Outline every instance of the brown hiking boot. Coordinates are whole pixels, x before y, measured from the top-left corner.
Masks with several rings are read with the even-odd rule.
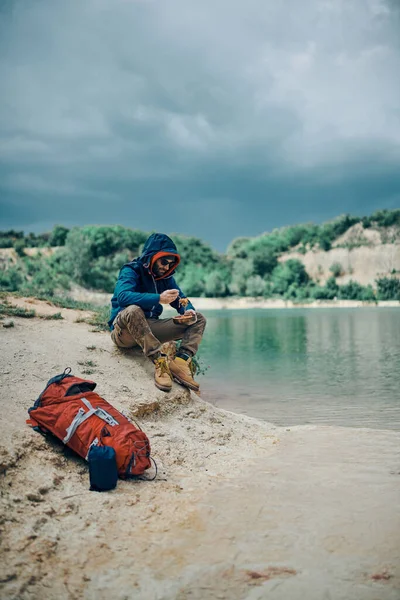
[[[175,380],[182,385],[191,389],[198,392],[201,386],[192,378],[195,372],[194,366],[190,357],[186,360],[177,356],[174,360],[169,363],[169,368],[172,375]]]
[[[154,361],[155,369],[155,375],[154,373],[155,383],[156,387],[163,391],[167,392],[171,391],[172,386],[172,382],[171,375],[168,365],[167,359],[164,355]]]

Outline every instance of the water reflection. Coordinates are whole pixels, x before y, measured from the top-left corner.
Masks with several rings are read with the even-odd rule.
[[[203,361],[211,367],[202,383],[205,398],[220,406],[285,425],[317,423],[390,428],[400,428],[400,312],[395,309],[363,309],[352,309],[217,311],[209,312],[207,331],[200,352]]]

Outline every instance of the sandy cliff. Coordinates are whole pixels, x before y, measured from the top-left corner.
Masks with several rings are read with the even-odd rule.
[[[330,267],[337,262],[342,268],[342,274],[336,279],[339,285],[345,284],[352,280],[364,285],[370,284],[375,288],[377,278],[390,276],[393,271],[400,271],[400,230],[396,227],[384,229],[372,228],[364,229],[360,223],[351,228],[334,242],[332,249],[328,251],[323,251],[318,248],[310,250],[304,254],[294,251],[283,254],[279,260],[283,262],[289,259],[296,259],[301,261],[305,266],[307,272],[314,281],[319,281],[322,286],[332,274]]]

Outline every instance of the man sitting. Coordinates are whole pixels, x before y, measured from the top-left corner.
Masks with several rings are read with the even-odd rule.
[[[156,233],[150,236],[146,242],[141,256],[121,268],[111,302],[111,313],[109,323],[113,342],[120,347],[127,348],[139,345],[146,356],[152,360],[155,366],[155,385],[160,389],[167,392],[172,389],[172,377],[181,384],[195,391],[199,391],[199,385],[193,378],[192,358],[197,352],[206,324],[206,318],[196,311],[177,284],[173,276],[176,268],[180,262],[180,257],[173,241],[166,234]],[[180,347],[174,360],[168,362],[167,357],[160,352],[163,342],[182,339]],[[160,319],[164,304],[170,304],[181,315],[185,315],[185,320],[175,323],[172,318]]]

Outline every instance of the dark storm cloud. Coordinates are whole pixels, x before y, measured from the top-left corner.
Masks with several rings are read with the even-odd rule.
[[[399,16],[395,3],[373,0],[271,1],[251,0],[246,3],[217,2],[101,0],[36,0],[16,0],[4,5],[0,17],[0,80],[7,83],[0,99],[0,151],[3,224],[39,230],[59,221],[69,225],[89,222],[120,223],[145,229],[161,229],[199,235],[222,249],[233,236],[259,233],[274,226],[304,220],[329,218],[343,211],[363,213],[381,206],[398,206],[400,149]]]

